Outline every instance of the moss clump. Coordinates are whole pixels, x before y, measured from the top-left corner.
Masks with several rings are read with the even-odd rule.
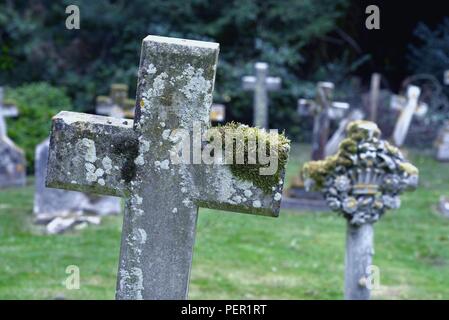
[[[256,186],[260,188],[267,193],[272,192],[272,188],[277,186],[282,177],[280,177],[287,163],[290,146],[290,140],[286,137],[284,133],[274,133],[246,126],[236,122],[232,122],[222,126],[217,127],[221,135],[223,150],[225,150],[226,134],[232,134],[233,154],[233,160],[230,166],[232,173],[237,177],[243,180],[250,181]],[[260,175],[260,169],[270,167],[270,163],[261,165],[259,157],[259,148],[265,143],[266,156],[278,161],[277,169],[275,173],[271,175]],[[241,154],[243,151],[244,159],[244,163],[238,165],[236,154]],[[247,141],[255,141],[255,145],[249,145]],[[249,155],[253,155],[257,158],[255,160],[253,156],[249,157]]]
[[[368,139],[372,136],[376,138],[380,137],[381,133],[379,129],[375,123],[369,121],[363,120],[357,120],[352,122],[348,125],[347,132],[348,137],[353,140],[357,142]]]
[[[379,139],[381,133],[376,124],[368,121],[360,120],[351,122],[348,126],[347,131],[348,137],[341,142],[339,146],[339,151],[334,155],[323,160],[307,162],[303,167],[301,174],[302,174],[303,179],[310,179],[314,181],[314,189],[321,190],[324,186],[327,176],[333,172],[338,166],[349,168],[353,165],[352,157],[358,153],[358,145],[361,141],[368,140],[374,137]]]

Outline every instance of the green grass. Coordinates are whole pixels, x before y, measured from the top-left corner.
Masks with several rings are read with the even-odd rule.
[[[305,213],[301,214],[285,211],[277,219],[201,209],[199,219],[189,295],[191,299],[257,299],[262,298],[285,299],[342,299],[345,220],[333,213]],[[100,226],[56,236],[42,235],[37,227],[33,226],[31,213],[34,188],[30,185],[24,188],[0,190],[0,299],[53,299],[59,297],[70,299],[113,299],[120,240],[121,217],[107,217]],[[421,155],[411,152],[413,161],[421,170],[421,185],[419,190],[404,195],[402,208],[395,212],[389,212],[375,227],[375,250],[374,264],[380,268],[381,288],[372,294],[375,299],[449,299],[449,220],[438,215],[434,208],[441,194],[449,194],[449,165],[436,162],[428,155]],[[294,145],[287,173],[287,184],[298,171],[300,163],[308,158],[309,153],[307,147]],[[76,265],[80,267],[81,285],[80,290],[66,290],[64,284],[67,275],[64,270],[70,265]]]

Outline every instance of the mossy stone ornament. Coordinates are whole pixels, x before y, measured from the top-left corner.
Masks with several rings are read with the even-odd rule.
[[[312,161],[305,164],[302,173],[308,187],[322,191],[328,204],[331,209],[340,213],[353,225],[361,225],[367,223],[374,223],[384,214],[386,210],[399,208],[400,204],[399,196],[403,191],[416,188],[419,174],[418,169],[405,159],[399,150],[386,141],[380,139],[381,133],[376,123],[360,120],[352,122],[348,127],[346,139],[340,143],[339,150],[337,154],[320,161]]]

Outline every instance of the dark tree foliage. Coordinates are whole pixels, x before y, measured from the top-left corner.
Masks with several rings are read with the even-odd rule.
[[[146,35],[151,34],[219,42],[221,47],[220,58],[214,100],[228,106],[228,120],[235,119],[242,122],[251,123],[251,93],[240,90],[240,79],[242,75],[251,74],[253,63],[257,61],[267,61],[270,65],[270,73],[282,77],[283,91],[272,94],[270,117],[271,127],[288,129],[289,137],[298,138],[300,121],[296,115],[296,99],[302,96],[314,97],[315,81],[320,80],[342,81],[345,75],[359,63],[348,63],[358,58],[346,46],[340,32],[334,32],[338,22],[342,20],[348,7],[348,0],[227,0],[208,1],[204,0],[71,0],[65,1],[43,0],[16,1],[8,0],[0,4],[0,81],[12,86],[35,81],[45,81],[65,88],[74,101],[76,110],[91,110],[96,96],[107,93],[111,82],[122,82],[130,85],[130,93],[135,92],[135,88],[141,41]],[[79,5],[81,21],[81,30],[69,30],[65,28],[65,7],[71,4]]]

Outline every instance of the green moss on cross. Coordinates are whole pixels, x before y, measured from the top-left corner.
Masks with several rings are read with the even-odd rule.
[[[236,155],[243,151],[244,157],[244,164],[238,164],[234,161],[230,164],[230,168],[233,174],[240,179],[252,182],[256,186],[262,189],[264,192],[269,193],[273,191],[273,187],[276,187],[281,179],[281,175],[287,163],[290,146],[290,140],[282,133],[269,132],[234,122],[225,125],[217,127],[221,134],[223,150],[225,147],[225,140],[226,132],[239,132],[239,139],[243,139],[243,144],[237,143],[233,140],[233,160],[236,159]],[[255,165],[248,163],[248,154],[254,155],[258,158],[259,149],[262,144],[265,144],[266,155],[278,160],[277,171],[271,175],[260,175],[260,168],[268,168],[270,164],[260,164],[259,158]],[[249,150],[248,141],[256,141],[255,150]]]

